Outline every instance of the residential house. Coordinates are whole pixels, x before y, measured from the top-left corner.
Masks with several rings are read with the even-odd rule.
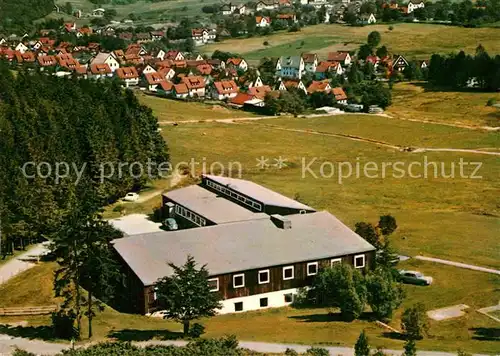
[[[375,67],[373,68],[377,69],[379,64],[381,61],[381,60],[378,56],[374,55],[369,55],[365,60],[366,63],[370,63]]]
[[[234,80],[224,80],[220,81],[215,81],[211,89],[210,96],[214,99],[219,100],[230,99],[235,97],[238,93],[239,89],[237,85]]]
[[[189,90],[186,84],[182,83],[178,83],[180,84],[174,84],[172,89],[172,93],[175,97],[180,99],[187,98],[189,95]]]
[[[161,60],[162,61],[164,60],[166,56],[166,52],[164,50],[160,49],[159,48],[158,52],[154,53],[154,57]]]
[[[262,100],[264,100],[267,94],[271,92],[272,90],[269,85],[264,85],[262,86],[249,88],[247,92],[255,98]]]
[[[271,10],[279,8],[280,5],[278,1],[274,0],[259,0],[256,4],[256,10],[258,11],[267,10]]]
[[[323,79],[327,77],[327,73],[330,73],[338,75],[342,75],[344,71],[340,63],[341,62],[327,61],[323,61],[321,62],[320,62],[316,69],[315,76],[318,79]]]
[[[287,57],[283,56],[277,61],[276,68],[276,75],[280,77],[291,78],[300,80],[305,71],[305,64],[303,58],[300,56],[289,56]]]
[[[165,58],[163,59],[169,59],[175,61],[180,61],[185,60],[185,58],[182,52],[174,50],[171,50],[167,52]]]
[[[252,95],[248,93],[244,93],[240,92],[228,102],[228,104],[235,107],[240,108],[244,107],[245,105],[249,105],[254,99],[253,95]],[[264,104],[262,100],[261,99],[262,105],[259,106],[264,106]]]
[[[203,77],[199,76],[187,76],[182,78],[182,83],[184,83],[188,89],[190,98],[191,97],[205,97],[205,80]]]
[[[318,56],[314,53],[302,53],[302,58],[304,62],[305,67],[305,71],[311,73],[315,73],[318,63]]]
[[[196,29],[192,29],[192,40],[194,41],[195,45],[201,45],[214,42],[217,36],[217,32],[215,29],[195,28]]]
[[[328,80],[324,80],[320,81],[312,81],[312,82],[307,89],[307,93],[310,94],[317,92],[321,92],[328,93],[331,91],[331,87]]]
[[[36,59],[36,58],[33,52],[29,51],[22,53],[18,51],[16,51],[15,54],[17,63],[20,64],[24,64],[35,63]]]
[[[67,32],[72,32],[76,31],[77,27],[76,28],[76,23],[72,22],[73,23],[64,23],[64,28],[66,31]]]
[[[410,1],[407,6],[407,13],[411,13],[417,9],[421,8],[425,8],[425,3],[422,1],[412,0],[414,1]]]
[[[248,88],[257,87],[265,86],[264,85],[260,76],[256,76],[258,77],[254,80],[249,82],[248,84]]]
[[[151,33],[150,31],[151,40],[154,41],[158,41],[162,39],[165,35],[165,32],[163,31],[152,31]]]
[[[202,64],[199,64],[195,67],[200,74],[204,76],[208,76],[212,73],[213,69],[213,68],[210,64],[204,63],[200,63]]]
[[[91,66],[95,64],[107,64],[113,73],[120,67],[120,65],[118,61],[111,53],[101,52],[100,51],[90,62]]]
[[[222,297],[222,305],[217,313],[223,314],[291,305],[299,289],[310,286],[313,278],[320,270],[338,263],[345,263],[363,271],[373,268],[376,249],[327,211],[317,212],[310,207],[249,181],[210,175],[203,175],[201,184],[173,190],[163,195],[164,208],[169,217],[176,219],[180,227],[193,227],[172,231],[165,231],[125,236],[111,241],[125,274],[126,292],[120,295],[123,299],[120,304],[128,306],[125,311],[146,314],[163,309],[156,299],[155,284],[159,279],[174,274],[168,263],[182,266],[188,255],[208,269],[210,290]]]
[[[282,82],[284,83],[284,85],[287,90],[294,89],[300,90],[301,91],[305,93],[303,94],[307,94],[307,89],[304,84],[301,80],[286,80]]]
[[[116,70],[116,75],[124,82],[124,86],[127,87],[134,86],[138,85],[139,81],[139,75],[135,67],[122,67],[117,69]]]
[[[235,14],[242,15],[246,13],[246,5],[244,4],[239,5],[231,3],[229,3],[221,6],[220,11],[221,11],[223,15],[230,15]]]
[[[246,72],[248,69],[248,63],[242,58],[229,58],[226,62],[225,68],[233,68],[237,70],[242,70],[240,71]]]
[[[20,52],[20,53],[24,53],[30,49],[24,44],[25,43],[19,42],[15,48],[14,50]]]
[[[256,16],[255,20],[256,22],[256,26],[261,28],[270,26],[271,22],[271,18],[266,16]]]
[[[81,27],[83,28],[79,28],[76,32],[76,37],[80,38],[82,37],[91,35],[93,33],[92,28],[88,27]]]
[[[155,73],[156,71],[151,65],[147,64],[144,66],[143,64],[143,66],[139,71],[139,68],[137,68],[139,73],[143,75],[150,73]]]
[[[423,61],[419,61],[419,63],[420,69],[424,69],[428,68],[429,64],[429,61],[427,60],[421,60]]]
[[[360,23],[363,24],[372,24],[376,23],[376,18],[374,14],[372,13],[368,14],[362,14],[360,17]]]
[[[140,44],[145,43],[151,42],[152,40],[150,33],[146,33],[148,32],[144,33],[139,33],[135,34],[135,37],[136,43]]]
[[[225,62],[220,60],[221,59],[208,59],[207,62],[209,64],[215,69],[225,69]]]
[[[91,14],[94,17],[103,17],[105,13],[105,9],[101,8],[96,8],[98,9],[94,9]]]
[[[172,68],[168,67],[161,67],[157,70],[158,74],[159,72],[165,80],[170,81],[174,78],[176,73],[175,72]]]
[[[396,70],[402,72],[409,64],[405,57],[401,55],[397,55],[396,58],[396,60],[394,60],[392,66],[393,70]]]
[[[113,76],[113,73],[111,69],[108,64],[104,63],[99,64],[97,63],[90,65],[90,67],[89,78],[100,79],[111,77]]]
[[[286,21],[290,24],[297,22],[296,14],[290,13],[286,13],[288,14],[278,14],[276,18],[280,20]]]
[[[37,57],[37,60],[41,68],[40,69],[40,70],[44,70],[45,68],[54,67],[57,65],[57,61],[55,56],[51,55],[42,55]]]
[[[336,87],[331,89],[332,92],[335,97],[337,103],[343,105],[347,105],[347,96],[344,90],[340,87]]]
[[[343,67],[348,67],[351,63],[352,59],[348,51],[339,51],[335,52],[332,52],[328,53],[328,59],[326,60],[333,62],[340,62]]]
[[[160,74],[162,73],[155,72],[151,72],[149,73],[145,73],[144,75],[147,86],[147,90],[152,92],[156,92],[158,87],[160,83],[161,82],[165,81],[165,78]]]
[[[125,55],[128,55],[143,56],[147,55],[148,52],[146,48],[140,44],[136,43],[132,43],[134,44],[130,44],[125,51]]]

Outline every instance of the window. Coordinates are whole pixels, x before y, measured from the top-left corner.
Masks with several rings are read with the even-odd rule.
[[[156,301],[157,299],[157,292],[158,288],[156,287],[155,286],[153,293],[153,301]]]
[[[244,287],[245,283],[244,276],[244,274],[233,275],[233,287],[236,288]]]
[[[235,304],[234,302],[235,312],[242,311],[243,311],[243,302],[236,302]]]
[[[269,283],[270,279],[270,275],[269,270],[263,270],[258,272],[258,283],[261,284]]]
[[[293,266],[283,267],[283,280],[290,280],[294,278],[294,268]]]
[[[210,292],[214,292],[219,290],[219,280],[218,278],[208,279],[208,283],[210,291]]]
[[[307,276],[316,275],[318,271],[318,262],[312,262],[307,264]]]
[[[357,268],[361,268],[365,267],[365,255],[356,255],[354,258],[354,267]]]
[[[268,305],[268,298],[260,298],[260,307],[267,307]]]
[[[335,264],[339,263],[342,263],[342,259],[340,258],[336,258],[338,259],[332,259],[331,262],[331,266],[332,268]]]
[[[287,293],[289,294],[284,294],[284,299],[285,303],[292,303],[293,301],[293,294],[291,293]]]

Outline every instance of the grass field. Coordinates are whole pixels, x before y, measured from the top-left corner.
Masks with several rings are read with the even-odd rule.
[[[150,107],[160,122],[165,121],[174,121],[197,120],[201,121],[205,120],[222,119],[226,119],[242,117],[250,117],[254,116],[253,114],[239,110],[228,109],[220,105],[214,105],[190,102],[191,103],[163,98],[140,93],[138,96],[141,103]]]
[[[402,23],[393,25],[394,29],[390,32],[387,25],[375,25],[360,27],[352,27],[335,24],[325,24],[307,27],[296,33],[282,32],[268,36],[245,39],[232,39],[203,47],[205,53],[212,53],[215,49],[239,53],[251,59],[259,58],[261,53],[277,55],[288,55],[299,53],[295,46],[304,41],[304,51],[314,51],[324,58],[328,52],[335,50],[357,48],[361,43],[365,43],[368,34],[372,31],[379,31],[382,36],[382,44],[386,45],[392,53],[401,53],[410,58],[414,57],[422,59],[429,58],[432,53],[447,53],[463,49],[468,52],[473,53],[478,44],[482,44],[491,54],[500,53],[500,31],[490,28],[482,28],[476,29],[427,24],[416,24]],[[273,51],[273,48],[286,49],[286,52]],[[269,46],[264,46],[264,41],[269,42]]]
[[[488,99],[493,98],[499,99],[500,97],[497,93],[465,92],[457,92],[426,90],[425,85],[418,84],[400,83],[394,87],[393,94],[393,103],[388,110],[389,114],[402,118],[424,120],[442,122],[463,124],[475,126],[500,126],[500,109],[486,106]]]
[[[417,343],[419,349],[455,351],[460,348],[472,352],[496,352],[497,343],[493,340],[480,339],[497,326],[494,321],[474,311],[478,308],[494,304],[498,299],[498,289],[500,278],[497,276],[418,261],[413,261],[402,264],[403,268],[419,269],[435,278],[435,283],[429,287],[414,286],[406,285],[405,289],[408,295],[402,307],[395,315],[391,325],[400,330],[400,316],[403,308],[409,306],[418,301],[423,302],[430,309],[443,307],[460,303],[464,303],[470,306],[466,316],[449,321],[439,322],[431,322],[429,337]],[[354,344],[361,330],[365,329],[373,346],[401,349],[403,342],[377,326],[367,318],[348,323],[339,321],[335,314],[330,315],[331,310],[321,308],[311,309],[279,308],[269,310],[219,316],[201,321],[206,327],[206,337],[220,337],[226,334],[234,334],[241,340],[349,346]],[[93,325],[95,340],[101,340],[107,338],[126,341],[142,341],[152,339],[166,339],[180,336],[181,326],[171,321],[119,313],[107,307],[103,313],[98,313]],[[51,289],[54,263],[38,265],[15,278],[0,289],[0,305],[19,306],[50,304],[55,303]],[[0,332],[16,336],[32,338],[53,339],[51,335],[49,317],[0,317],[0,323],[27,321],[29,325],[23,328],[10,329],[0,326]],[[83,334],[87,329],[87,321],[83,318]]]

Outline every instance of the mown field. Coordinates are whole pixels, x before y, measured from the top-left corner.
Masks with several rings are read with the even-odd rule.
[[[331,51],[344,49],[351,50],[366,42],[367,35],[372,31],[379,31],[382,36],[382,44],[386,45],[391,52],[403,54],[409,58],[428,59],[432,53],[447,53],[463,49],[468,52],[473,53],[478,44],[482,44],[490,53],[500,53],[500,31],[492,28],[467,28],[428,24],[418,24],[403,23],[393,25],[394,30],[390,31],[387,24],[353,27],[334,24],[327,24],[305,27],[299,32],[292,33],[282,32],[263,37],[256,37],[245,39],[232,39],[202,47],[204,52],[212,53],[215,49],[239,53],[253,60],[266,56],[292,55],[307,51],[315,52],[324,57]],[[268,45],[263,44],[267,41]]]
[[[402,264],[403,268],[419,269],[435,278],[435,283],[429,287],[414,286],[406,285],[407,298],[390,323],[395,329],[400,329],[400,319],[402,310],[416,302],[422,302],[430,309],[461,303],[465,303],[471,307],[464,316],[450,321],[430,322],[429,337],[417,343],[419,350],[437,350],[454,351],[461,349],[471,352],[493,353],[497,351],[497,341],[489,335],[497,326],[494,321],[481,314],[477,313],[475,309],[496,304],[498,297],[498,289],[500,278],[492,275],[424,262],[415,261]],[[353,346],[360,332],[364,329],[368,335],[372,346],[396,349],[401,349],[404,342],[386,330],[379,327],[371,321],[368,313],[359,320],[349,323],[340,321],[335,311],[322,308],[297,309],[289,307],[283,308],[219,316],[200,320],[206,327],[205,337],[220,337],[227,334],[235,334],[240,340],[325,345]],[[182,326],[172,321],[119,313],[108,306],[102,313],[98,313],[93,322],[94,341],[107,339],[127,341],[143,341],[153,339],[167,339],[180,337]],[[0,306],[29,306],[48,305],[59,302],[53,296],[51,288],[55,263],[44,263],[27,271],[0,287]],[[0,317],[0,324],[24,321],[29,325],[23,327],[11,328],[0,325],[0,332],[19,337],[36,338],[55,341],[51,333],[49,316],[39,317]],[[84,316],[82,322],[84,336],[87,331],[87,322]]]

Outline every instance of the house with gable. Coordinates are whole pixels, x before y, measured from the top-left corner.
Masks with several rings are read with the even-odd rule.
[[[127,88],[131,86],[137,86],[139,83],[139,75],[135,67],[121,67],[117,69],[116,69],[115,73],[118,77],[120,79],[123,81],[125,87]]]
[[[411,13],[417,9],[421,8],[425,8],[425,3],[422,1],[415,0],[411,0],[407,5],[407,12],[408,14]]]
[[[352,59],[348,51],[338,51],[336,52],[332,52],[328,53],[327,61],[332,62],[340,62],[343,67],[348,67],[351,63]]]
[[[226,63],[225,67],[229,69],[232,68],[237,69],[235,70],[240,70],[244,72],[248,70],[248,63],[242,58],[228,58],[226,62]]]
[[[218,100],[230,99],[235,97],[239,93],[239,89],[237,85],[234,80],[222,80],[220,81],[215,81],[212,86],[210,91],[210,95],[213,99]]]
[[[91,78],[96,79],[100,79],[109,78],[113,76],[113,73],[111,69],[108,64],[105,63],[97,64],[98,63],[90,65],[90,70],[88,73],[88,77]]]
[[[259,27],[263,28],[265,27],[269,27],[271,23],[271,18],[266,16],[256,16],[255,18],[256,26]]]
[[[101,52],[100,52],[90,61],[90,65],[101,64],[107,64],[112,72],[114,73],[120,66],[119,62],[118,61],[111,53]]]
[[[217,36],[217,31],[214,29],[198,28],[194,28],[196,29],[192,29],[192,35],[191,37],[195,44],[196,45],[201,45],[214,42]]]
[[[396,55],[395,58],[397,59],[393,60],[392,67],[392,69],[395,70],[402,72],[409,64],[405,57],[402,55]]]
[[[343,105],[347,105],[347,96],[343,88],[339,87],[334,87],[336,88],[332,88],[331,91],[335,97],[337,103]]]
[[[316,72],[316,68],[318,64],[318,58],[317,54],[313,53],[302,53],[302,58],[304,62],[305,67],[305,71],[310,73],[314,73]]]
[[[322,79],[326,78],[328,73],[331,73],[337,75],[342,75],[344,72],[340,62],[328,61],[322,61],[324,62],[320,62],[316,69],[315,76],[316,78],[321,80]]]
[[[276,76],[280,77],[296,79],[301,79],[305,71],[305,64],[303,58],[300,56],[283,56],[278,59],[276,66]]]
[[[205,79],[201,76],[186,76],[181,79],[183,84],[185,84],[188,90],[188,93],[190,97],[205,97]]]

